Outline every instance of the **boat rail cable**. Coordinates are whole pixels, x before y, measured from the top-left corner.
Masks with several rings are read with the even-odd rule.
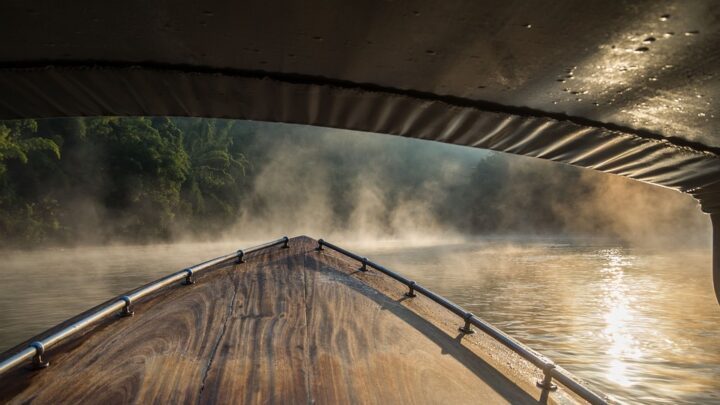
[[[552,360],[528,347],[458,305],[411,280],[389,269],[370,260],[324,240],[320,238],[316,250],[321,251],[327,248],[358,261],[362,266],[361,270],[366,271],[371,268],[376,270],[407,286],[409,289],[405,296],[410,298],[415,297],[418,292],[463,319],[464,323],[458,330],[464,334],[474,334],[473,325],[481,330],[538,368],[543,371],[543,379],[537,381],[536,385],[544,390],[552,391],[558,389],[553,380],[558,382],[591,404],[608,404],[605,399],[579,382],[577,378],[566,370],[556,366]]]
[[[183,284],[190,285],[195,283],[195,275],[204,270],[233,261],[240,263],[242,258],[251,253],[282,245],[281,248],[288,248],[289,237],[285,237],[243,250],[214,258],[168,275],[131,292],[121,296],[87,315],[77,320],[58,331],[30,344],[24,349],[0,361],[0,376],[21,363],[30,360],[33,368],[44,368],[50,365],[46,355],[46,351],[66,338],[79,332],[101,320],[118,314],[122,316],[130,316],[134,315],[133,304],[140,299],[178,281],[183,280]]]

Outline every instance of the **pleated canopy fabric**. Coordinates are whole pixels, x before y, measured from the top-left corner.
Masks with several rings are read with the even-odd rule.
[[[616,174],[686,192],[697,198],[706,213],[720,214],[720,4],[716,1],[651,0],[611,1],[534,0],[530,1],[429,0],[409,1],[367,0],[319,1],[145,1],[103,2],[83,0],[70,2],[9,0],[0,5],[0,119],[111,115],[155,115],[218,117],[294,123],[384,133],[458,144],[547,159]]]

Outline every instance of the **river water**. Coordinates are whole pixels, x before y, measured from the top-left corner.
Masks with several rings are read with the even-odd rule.
[[[596,388],[622,403],[720,403],[720,309],[712,292],[710,250],[703,249],[674,252],[666,250],[636,249],[589,241],[571,243],[545,239],[525,240],[487,239],[473,242],[411,246],[401,243],[388,243],[382,247],[358,244],[353,249],[423,284],[456,302],[523,342],[545,354],[572,372],[592,382]],[[113,296],[194,263],[250,245],[246,243],[215,243],[142,246],[117,246],[4,253],[0,271],[0,352],[9,347]]]

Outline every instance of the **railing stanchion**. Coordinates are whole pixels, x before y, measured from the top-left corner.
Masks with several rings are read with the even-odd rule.
[[[318,241],[318,245],[316,249],[318,251],[322,251],[323,249],[323,245],[324,241],[323,239],[319,239]]]
[[[362,267],[361,265],[360,271],[365,272],[369,271],[368,270],[367,267],[368,259],[365,257],[363,257],[361,261]]]
[[[281,248],[287,249],[288,247],[289,249],[289,239],[286,235],[284,238],[284,242]]]
[[[36,341],[32,343],[31,342],[30,346],[36,348],[36,353],[32,359],[32,369],[40,369],[47,368],[50,364],[48,360],[44,357],[45,349],[44,345],[40,341]]]
[[[553,391],[557,390],[557,385],[552,383],[552,370],[556,367],[554,363],[548,362],[543,368],[544,379],[536,381],[536,385],[544,390],[548,390]]]
[[[132,316],[134,315],[134,311],[132,307],[131,298],[126,295],[123,296],[119,299],[125,302],[125,304],[120,313],[120,316],[125,317]]]
[[[185,286],[186,285],[190,285],[195,284],[195,280],[193,270],[190,268],[184,270],[187,272],[187,275],[184,281]]]
[[[468,312],[464,315],[463,319],[465,320],[465,324],[457,329],[464,334],[474,334],[475,330],[471,327],[470,319],[474,316],[472,313]]]
[[[243,260],[244,254],[243,250],[238,250],[237,253],[237,259],[235,263],[238,264],[245,263],[244,258]]]
[[[411,281],[408,285],[409,289],[409,291],[405,293],[405,296],[411,298],[416,297],[414,286],[416,285],[415,281]]]

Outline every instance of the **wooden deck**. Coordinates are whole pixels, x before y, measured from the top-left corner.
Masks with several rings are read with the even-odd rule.
[[[541,396],[531,383],[539,374],[480,333],[470,336],[459,335],[456,328],[462,322],[422,297],[407,299],[402,296],[405,290],[388,278],[373,272],[359,273],[356,264],[329,251],[315,252],[316,241],[303,237],[291,239],[290,249],[276,249],[247,256],[247,263],[207,272],[192,286],[174,286],[136,304],[134,317],[109,320],[48,352],[51,367],[36,372],[21,368],[3,377],[0,386],[0,402],[21,403],[314,403],[324,404],[353,403],[537,403]]]

